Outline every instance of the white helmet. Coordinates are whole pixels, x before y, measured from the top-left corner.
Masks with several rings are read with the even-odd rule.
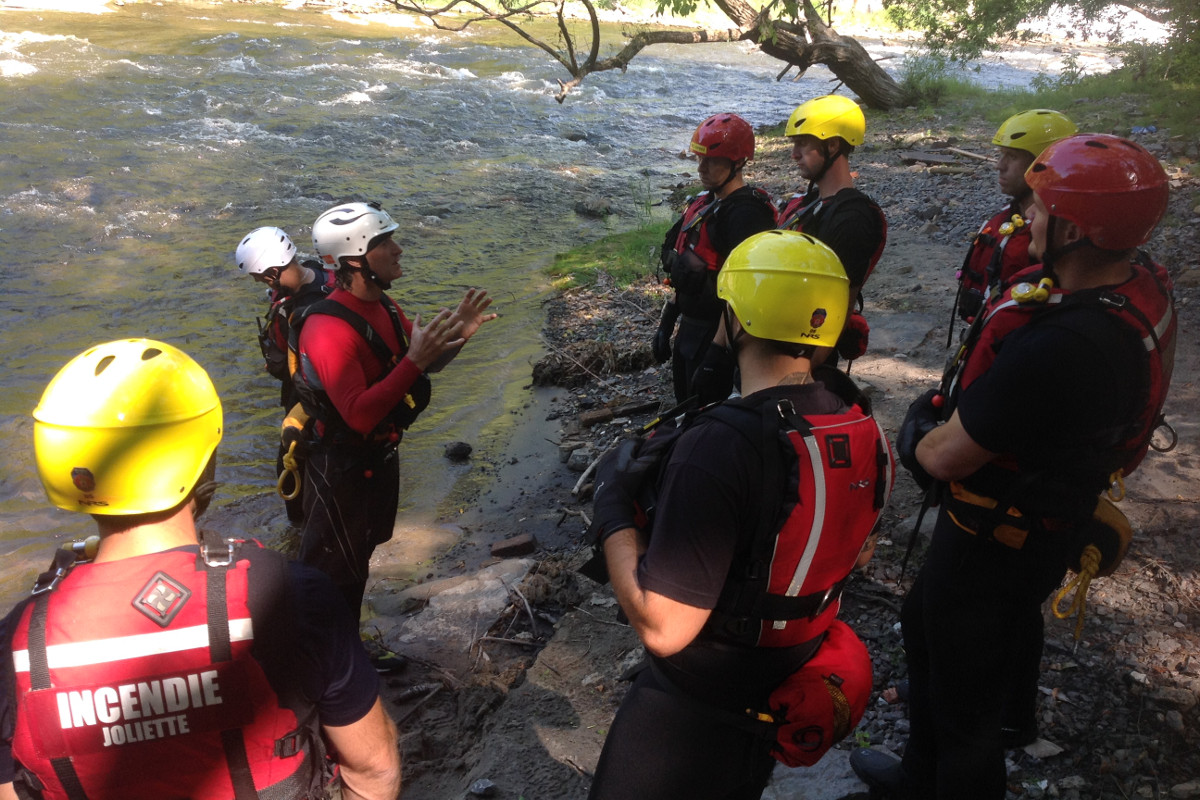
[[[339,266],[343,257],[364,255],[376,238],[396,230],[400,226],[375,203],[352,202],[339,205],[327,210],[318,216],[312,226],[312,240],[315,249],[324,265]]]
[[[284,267],[291,263],[296,254],[296,247],[287,234],[279,227],[261,227],[255,229],[245,236],[236,249],[235,259],[239,270],[247,274],[254,275],[261,274],[272,267]]]

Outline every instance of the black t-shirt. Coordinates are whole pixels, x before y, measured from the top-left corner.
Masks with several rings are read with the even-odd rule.
[[[803,221],[802,230],[828,246],[837,254],[843,265],[852,286],[861,286],[866,282],[872,261],[885,235],[880,212],[866,195],[854,188],[846,188],[824,201],[821,208],[810,218]],[[805,205],[819,200],[815,185],[805,197]]]
[[[737,245],[754,234],[775,228],[776,224],[774,210],[770,202],[764,199],[751,187],[743,186],[728,195],[720,201],[721,205],[715,213],[714,223],[709,226],[709,236],[713,246],[723,261]]]
[[[963,391],[956,407],[965,430],[976,443],[991,451],[1014,456],[1021,474],[1035,474],[1095,493],[1103,489],[1113,467],[1111,449],[1136,417],[1146,398],[1143,373],[1145,352],[1132,329],[1096,305],[1067,303],[1007,335],[989,368]]]

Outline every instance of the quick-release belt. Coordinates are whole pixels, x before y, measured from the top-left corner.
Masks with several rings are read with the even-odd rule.
[[[1034,521],[1011,505],[990,497],[973,492],[956,480],[949,483],[949,492],[943,499],[943,504],[948,515],[958,528],[970,534],[992,539],[1013,549],[1021,549],[1027,540]]]

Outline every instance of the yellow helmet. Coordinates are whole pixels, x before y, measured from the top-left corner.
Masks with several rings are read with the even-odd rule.
[[[1018,149],[1028,152],[1037,157],[1051,144],[1063,138],[1077,133],[1077,127],[1064,115],[1051,109],[1034,109],[1013,115],[1006,120],[997,131],[992,141],[994,145]]]
[[[865,117],[860,107],[850,99],[837,95],[827,95],[809,100],[796,108],[791,115],[785,128],[785,136],[810,135],[822,140],[840,137],[851,145],[857,146],[863,144],[866,128]]]
[[[200,479],[222,436],[222,408],[214,386],[205,371],[187,355],[171,345],[146,339],[131,339],[96,345],[68,362],[49,383],[33,413],[35,453],[38,471],[50,502],[63,509],[101,515],[133,515],[170,509],[184,501]]]
[[[745,330],[757,338],[818,346],[833,346],[842,332],[849,306],[849,282],[839,258],[829,247],[809,235],[789,230],[770,230],[748,237],[731,252],[717,277],[717,295],[727,301]]]

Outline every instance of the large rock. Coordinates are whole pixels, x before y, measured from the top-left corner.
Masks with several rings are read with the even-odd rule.
[[[397,652],[434,661],[451,670],[470,665],[469,645],[486,632],[510,604],[510,588],[520,584],[535,562],[531,559],[509,559],[486,567],[473,574],[419,584],[400,592],[372,597],[372,606],[377,616],[369,622],[381,633],[385,644]],[[423,601],[426,606],[412,616],[403,616],[404,612]]]

